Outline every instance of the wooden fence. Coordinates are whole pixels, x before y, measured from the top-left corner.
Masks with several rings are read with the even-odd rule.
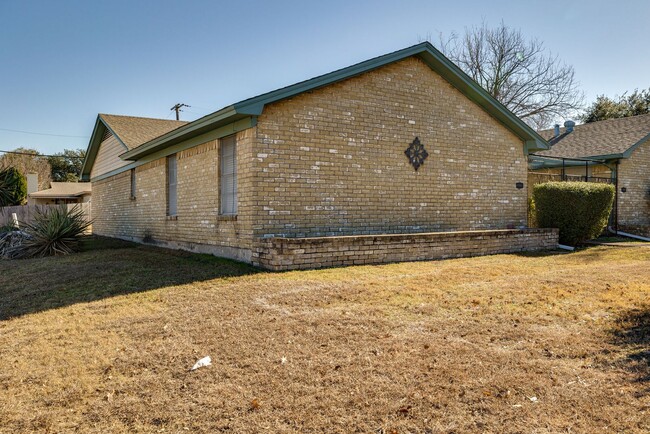
[[[6,207],[0,207],[0,227],[12,223],[13,219],[12,215],[15,213],[19,222],[27,223],[31,223],[38,211],[45,212],[52,207],[63,206],[67,207],[69,210],[75,207],[80,207],[89,221],[91,218],[91,202],[86,203],[59,205],[29,205]]]

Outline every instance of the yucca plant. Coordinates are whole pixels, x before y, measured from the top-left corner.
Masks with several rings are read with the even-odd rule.
[[[37,211],[32,223],[23,223],[23,231],[28,235],[20,247],[17,257],[23,258],[70,254],[79,250],[79,241],[91,224],[87,219],[81,207],[76,206],[69,209],[65,205],[61,206],[51,207],[46,211]]]

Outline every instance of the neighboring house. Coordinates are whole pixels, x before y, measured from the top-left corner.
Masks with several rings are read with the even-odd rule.
[[[92,184],[89,182],[51,182],[51,186],[49,189],[33,192],[28,194],[28,204],[33,205],[47,205],[70,204],[91,202]]]
[[[301,268],[336,265],[440,258],[555,247],[558,238],[555,230],[526,230],[527,204],[526,191],[527,153],[548,148],[543,138],[495,100],[429,43],[424,43],[234,104],[190,123],[118,116],[98,115],[81,176],[93,184],[93,230],[97,234],[140,241],[149,239],[162,245],[216,254],[274,269]]]
[[[531,171],[538,173],[553,173],[571,179],[575,177],[579,180],[610,180],[617,188],[615,207],[612,214],[612,224],[617,225],[619,230],[650,236],[650,114],[607,120],[574,126],[569,123],[564,124],[569,126],[540,132],[552,146],[550,150],[536,152],[536,155],[556,158],[545,158],[531,157]]]

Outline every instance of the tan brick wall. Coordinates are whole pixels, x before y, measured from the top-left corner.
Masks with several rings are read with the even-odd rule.
[[[436,74],[420,60],[411,58],[327,87],[267,106],[259,118],[257,127],[238,133],[238,172],[239,210],[236,222],[219,218],[218,146],[215,140],[178,153],[178,219],[166,219],[166,167],[164,157],[137,168],[137,200],[129,200],[130,176],[127,172],[93,183],[93,213],[97,217],[94,228],[97,234],[139,239],[147,235],[166,245],[208,251],[210,246],[216,247],[215,253],[250,261],[250,251],[258,251],[260,239],[272,236],[312,236],[345,234],[392,233],[488,229],[524,226],[526,222],[526,189],[515,189],[516,182],[526,182],[527,163],[522,141]],[[417,135],[430,155],[416,173],[403,152]]]
[[[309,238],[269,238],[260,245],[253,256],[253,264],[276,271],[285,270],[385,263],[407,261],[430,260],[504,253],[545,250],[558,248],[558,229],[526,229],[524,230],[502,230],[386,235],[373,235]]]
[[[250,193],[253,173],[252,147],[254,135],[254,128],[237,133],[239,203],[237,220],[219,216],[219,193],[218,182],[219,160],[218,140],[211,141],[178,153],[177,158],[177,190],[178,202],[176,219],[168,219],[166,204],[166,158],[161,158],[136,168],[136,200],[130,200],[130,175],[128,171],[100,181],[93,182],[93,196],[94,234],[139,240],[148,235],[158,242],[174,247],[193,248],[188,243],[201,245],[200,251],[210,251],[244,260],[249,260],[252,243],[252,210],[254,198]]]
[[[522,141],[416,58],[410,58],[348,80],[265,107],[257,126],[258,146],[256,152],[258,176],[255,181],[255,191],[258,196],[254,229],[255,236],[314,236],[344,234],[417,232],[443,230],[493,229],[526,225],[526,189],[515,189],[516,182],[526,183],[527,162],[523,149]],[[428,158],[416,173],[403,152],[417,135],[429,153]]]
[[[621,160],[619,167],[618,195],[619,211],[618,219],[619,227],[650,226],[650,142],[645,142],[632,152],[630,158]],[[624,186],[628,190],[624,193],[620,191]]]

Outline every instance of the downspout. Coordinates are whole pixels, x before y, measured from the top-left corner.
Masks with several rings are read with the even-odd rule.
[[[612,232],[618,235],[630,238],[636,239],[647,242],[650,242],[650,238],[640,236],[624,232],[619,231],[615,231],[613,228],[609,227],[610,232]]]
[[[615,177],[614,182],[615,180],[615,204],[614,227],[614,232],[617,233],[618,231],[618,211],[619,205],[618,201],[619,195],[618,181],[619,169],[619,160],[617,159],[615,163]]]

